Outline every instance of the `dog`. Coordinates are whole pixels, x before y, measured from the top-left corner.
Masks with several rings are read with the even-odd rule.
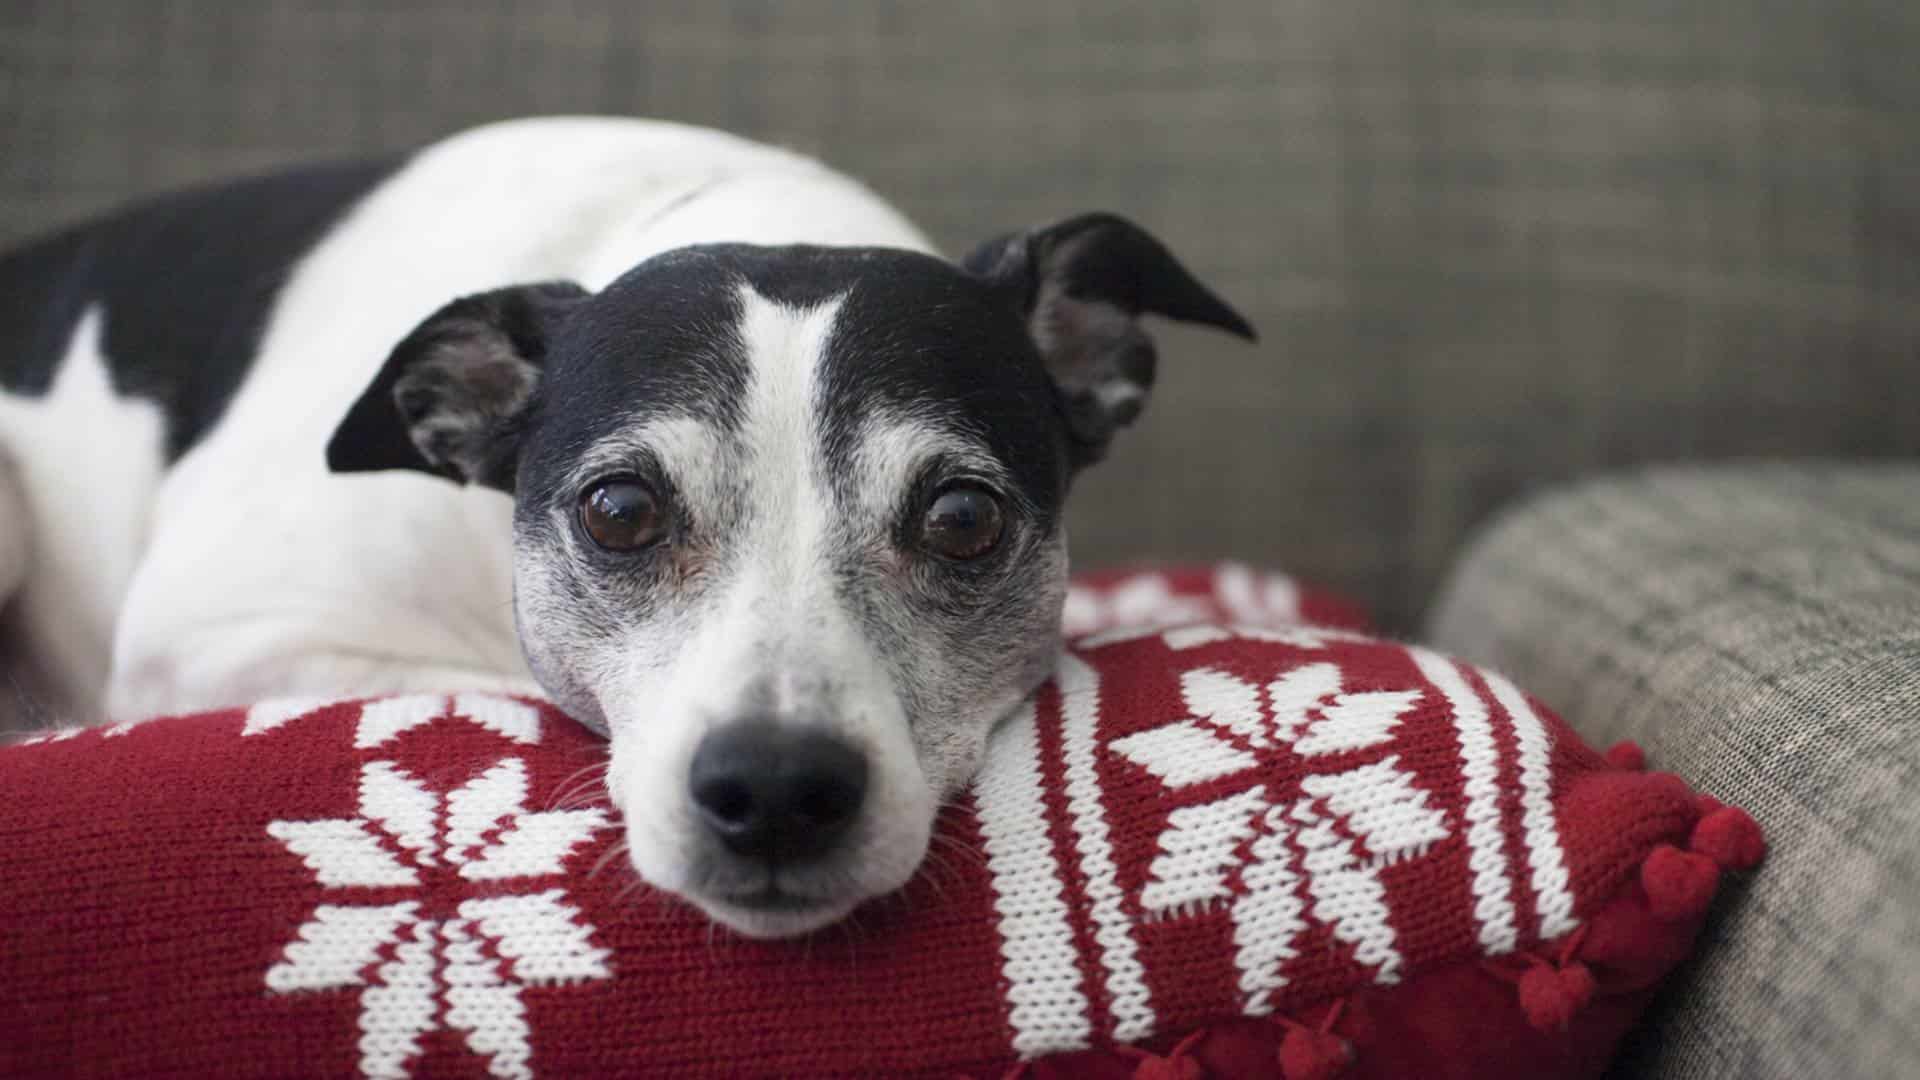
[[[13,668],[33,672],[57,707],[127,720],[278,697],[476,689],[541,694],[610,739],[607,794],[624,815],[628,856],[638,875],[747,937],[803,935],[906,883],[926,853],[936,810],[977,771],[989,732],[1050,674],[1058,649],[1068,558],[1061,510],[1071,483],[1140,412],[1155,376],[1155,350],[1139,319],[1151,313],[1254,338],[1252,327],[1137,224],[1100,212],[990,239],[958,264],[941,258],[915,226],[865,187],[803,156],[709,130],[635,119],[545,118],[481,127],[402,158],[310,168],[174,196],[40,241],[0,264],[0,589]]]

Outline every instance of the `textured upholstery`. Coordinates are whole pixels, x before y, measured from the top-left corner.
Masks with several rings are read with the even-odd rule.
[[[1595,483],[1540,499],[1503,517],[1470,550],[1436,605],[1432,629],[1440,646],[1504,670],[1569,717],[1598,746],[1623,737],[1641,742],[1654,768],[1672,770],[1751,809],[1766,828],[1772,848],[1767,865],[1708,928],[1713,941],[1617,1070],[1622,1077],[1893,1077],[1920,1070],[1920,956],[1920,497],[1920,466],[1805,466],[1667,470]]]
[[[406,146],[486,118],[551,111],[627,111],[719,125],[814,151],[874,182],[954,251],[996,230],[1091,206],[1118,209],[1154,227],[1263,329],[1257,350],[1198,333],[1167,333],[1160,395],[1146,422],[1081,489],[1073,523],[1082,565],[1135,555],[1240,556],[1319,578],[1371,601],[1389,625],[1407,626],[1466,528],[1513,494],[1599,466],[1739,454],[1887,454],[1920,451],[1920,251],[1920,6],[1905,0],[1626,0],[1601,6],[1576,0],[1234,0],[1196,5],[1034,0],[1018,4],[873,5],[737,2],[311,0],[13,0],[0,6],[0,242],[13,240],[145,191],[297,159]]]

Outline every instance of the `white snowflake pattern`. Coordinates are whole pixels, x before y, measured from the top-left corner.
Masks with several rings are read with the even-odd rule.
[[[450,696],[431,694],[395,696],[362,704],[355,730],[354,749],[366,750],[379,747],[403,733],[448,717],[459,716],[524,746],[540,742],[540,711],[534,706],[511,698],[481,693],[463,693]],[[258,702],[248,710],[241,733],[245,737],[264,736],[336,702],[332,698],[283,698]]]
[[[1247,565],[1228,562],[1214,568],[1207,592],[1177,592],[1168,576],[1152,571],[1135,574],[1103,586],[1074,583],[1068,588],[1063,611],[1063,633],[1069,638],[1092,636],[1098,641],[1115,634],[1114,640],[1129,639],[1170,627],[1213,621],[1254,627],[1281,628],[1303,624],[1300,588],[1286,575],[1257,571]]]
[[[560,888],[488,894],[484,886],[561,875],[567,856],[611,824],[603,809],[529,811],[526,763],[508,756],[443,797],[393,761],[368,761],[360,772],[356,817],[270,823],[267,832],[304,860],[324,889],[339,892],[338,903],[319,903],[266,975],[268,989],[280,993],[360,989],[360,1070],[368,1077],[406,1077],[424,1035],[443,1026],[461,1032],[469,1050],[487,1059],[491,1075],[503,1078],[531,1078],[531,1040],[521,987],[609,978],[608,952],[592,942],[592,930]],[[353,888],[424,888],[435,875],[452,875],[474,893],[446,912],[428,910],[425,898],[379,904],[351,903]]]
[[[1103,587],[1074,584],[1069,587],[1063,610],[1063,631],[1067,637],[1077,637],[1102,630],[1202,621],[1214,615],[1215,606],[1208,597],[1176,594],[1166,576],[1146,572]]]
[[[1286,984],[1282,971],[1309,919],[1330,927],[1382,984],[1397,982],[1401,963],[1379,870],[1391,862],[1417,855],[1449,835],[1447,822],[1393,755],[1333,773],[1308,773],[1293,796],[1270,792],[1257,778],[1262,757],[1282,752],[1307,759],[1386,746],[1421,690],[1345,691],[1340,666],[1322,661],[1286,670],[1264,687],[1221,670],[1203,667],[1184,672],[1180,687],[1189,716],[1110,742],[1109,747],[1175,792],[1245,774],[1249,780],[1235,792],[1171,810],[1139,901],[1156,918],[1185,917],[1226,901],[1235,926],[1236,961],[1249,1012],[1270,1012],[1273,993]]]
[[[1337,628],[1314,625],[1282,626],[1172,622],[1161,621],[1137,626],[1122,626],[1086,636],[1074,642],[1075,649],[1082,651],[1095,650],[1156,636],[1172,651],[1183,652],[1207,645],[1236,638],[1284,645],[1305,650],[1319,650],[1336,643],[1364,642],[1372,639],[1366,635]]]

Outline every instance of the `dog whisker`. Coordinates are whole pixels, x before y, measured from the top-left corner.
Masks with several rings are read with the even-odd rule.
[[[866,929],[859,916],[858,910],[848,915],[842,924],[844,940],[847,946],[847,962],[850,969],[857,968],[860,954],[859,947],[863,942]]]
[[[634,893],[644,890],[643,899],[658,895],[652,890],[647,888],[646,882],[636,874],[633,879],[620,889],[615,895],[614,903],[616,907],[627,902]]]
[[[937,897],[944,900],[946,891],[944,878],[953,870],[939,852],[929,851],[923,862],[919,876],[934,892]]]
[[[556,785],[556,793],[549,802],[549,809],[559,808],[564,804],[574,804],[582,794],[590,791],[597,785],[602,783],[609,761],[603,759],[589,764],[573,773]],[[566,805],[567,809],[577,809],[579,805]]]
[[[601,809],[614,809],[605,790],[597,790],[592,784],[580,789],[555,797],[549,804],[548,810],[575,810],[592,808]]]
[[[944,856],[950,856],[962,859],[978,867],[984,867],[987,863],[985,852],[976,846],[950,834],[936,833],[929,840],[929,854],[937,850]]]
[[[608,847],[607,851],[603,853],[590,870],[586,877],[591,878],[596,876],[612,861],[616,858],[626,855],[628,851],[627,840],[623,837]]]

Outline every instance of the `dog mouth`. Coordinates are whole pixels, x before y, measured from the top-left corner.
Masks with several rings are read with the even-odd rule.
[[[753,912],[786,913],[802,913],[836,906],[833,901],[803,895],[784,889],[771,882],[759,889],[743,892],[719,894],[712,897],[713,901],[725,906]]]
[[[745,937],[759,939],[771,939],[797,937],[822,929],[845,918],[858,903],[858,899],[812,896],[794,892],[770,882],[759,888],[746,891],[692,895],[687,897],[711,919]]]

